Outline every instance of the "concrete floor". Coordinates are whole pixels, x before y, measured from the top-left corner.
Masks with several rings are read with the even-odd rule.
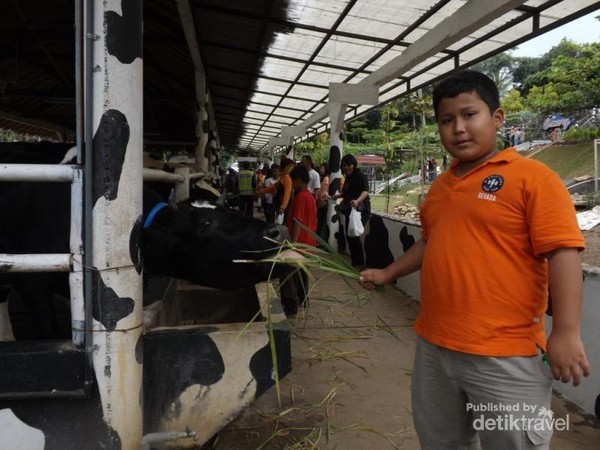
[[[283,379],[280,386],[281,404],[277,403],[277,390],[273,388],[256,401],[240,416],[221,432],[211,448],[222,450],[290,449],[336,449],[341,450],[420,449],[413,425],[410,402],[410,387],[415,338],[412,327],[419,305],[391,286],[381,291],[367,293],[357,283],[320,272],[312,283],[309,309],[292,321],[292,373]],[[566,401],[555,396],[552,406],[556,418],[565,418],[569,415],[570,431],[556,432],[550,445],[553,450],[600,449],[600,420],[582,414]]]

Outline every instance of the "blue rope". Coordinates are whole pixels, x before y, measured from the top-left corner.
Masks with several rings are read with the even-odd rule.
[[[150,212],[145,221],[143,227],[146,229],[150,227],[154,219],[160,210],[167,206],[169,206],[164,202],[159,202],[161,203],[156,204]]]

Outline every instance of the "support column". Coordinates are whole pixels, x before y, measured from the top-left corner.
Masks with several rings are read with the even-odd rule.
[[[344,118],[347,105],[336,103],[329,103],[329,114],[331,123],[330,136],[330,150],[328,163],[330,183],[329,190],[329,195],[332,196],[340,191],[341,173],[341,162],[343,147],[343,136]],[[335,210],[336,201],[328,201],[327,221],[330,232],[329,234],[328,243],[331,248],[337,251],[340,228],[339,220],[333,220],[337,213]]]
[[[143,121],[142,0],[106,0],[86,3],[94,6],[93,52],[88,61],[93,69],[92,117],[93,139],[92,146],[88,145],[87,158],[93,159],[93,172],[84,175],[93,177],[93,188],[90,202],[93,208],[93,318],[93,365],[102,405],[103,417],[108,427],[116,449],[138,450],[143,431],[142,402],[142,294],[140,225],[142,212],[142,151]]]

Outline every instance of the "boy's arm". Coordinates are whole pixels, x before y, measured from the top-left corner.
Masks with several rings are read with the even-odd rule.
[[[554,379],[567,383],[572,379],[574,387],[580,384],[582,372],[584,376],[590,375],[590,368],[580,336],[580,322],[582,295],[581,257],[578,249],[572,248],[562,248],[547,254],[548,266],[549,290],[551,295],[553,316],[552,323],[552,330],[547,343],[547,353]]]
[[[365,270],[360,273],[360,281],[362,286],[367,289],[372,289],[379,285],[389,284],[396,279],[414,272],[420,270],[426,245],[426,241],[420,238],[408,251],[386,267],[382,269],[369,269]]]

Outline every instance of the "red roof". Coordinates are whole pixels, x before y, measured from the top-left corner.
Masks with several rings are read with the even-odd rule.
[[[378,155],[361,155],[356,157],[357,161],[359,165],[370,165],[374,166],[379,165],[385,165],[385,161],[383,157]]]

